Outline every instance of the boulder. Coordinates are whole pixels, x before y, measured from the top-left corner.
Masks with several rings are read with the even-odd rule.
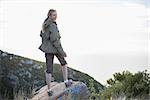
[[[69,87],[67,89],[64,83],[64,82],[59,83],[53,82],[52,81],[51,87],[53,88],[51,88],[53,92],[53,95],[52,96],[48,96],[47,89],[48,91],[47,85],[46,85],[37,91],[31,100],[88,100],[90,96],[90,94],[89,90],[88,90],[86,85],[82,82],[74,82],[73,80],[73,84]]]

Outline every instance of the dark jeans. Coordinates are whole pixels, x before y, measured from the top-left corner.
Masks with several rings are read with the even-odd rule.
[[[51,73],[52,75],[53,71],[53,64],[54,56],[56,56],[61,64],[63,66],[67,64],[67,63],[64,57],[61,56],[57,54],[47,53],[45,53],[46,63],[46,67],[47,67],[46,71],[47,73]]]

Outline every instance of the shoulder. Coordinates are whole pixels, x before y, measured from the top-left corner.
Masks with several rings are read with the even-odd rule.
[[[46,19],[43,23],[44,26],[48,26],[55,23],[52,22],[54,21],[49,20],[51,19]]]
[[[57,29],[57,24],[56,24],[53,22],[52,21],[50,25],[49,23],[49,28],[55,30]]]
[[[43,26],[47,27],[51,25],[52,24],[54,23],[50,20],[48,18],[45,22],[44,20]]]

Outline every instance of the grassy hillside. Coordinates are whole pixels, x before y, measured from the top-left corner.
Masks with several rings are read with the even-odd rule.
[[[23,57],[13,54],[8,53],[1,50],[0,51],[0,99],[14,99],[15,96],[19,94],[19,95],[23,95],[25,97],[31,97],[32,95],[33,90],[37,89],[45,85],[45,82],[44,71],[46,68],[45,62],[41,62],[31,59]],[[81,81],[88,85],[89,85],[89,80],[93,80],[95,90],[98,92],[99,92],[103,89],[103,85],[98,82],[93,78],[87,74],[81,72],[73,69],[71,68],[68,69],[69,76],[72,80],[79,81]],[[53,73],[54,81],[60,82],[64,80],[63,79],[61,69],[59,64],[54,64],[54,71]]]

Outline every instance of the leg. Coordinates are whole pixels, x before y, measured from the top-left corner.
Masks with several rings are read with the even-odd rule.
[[[45,53],[46,61],[46,66],[47,68],[45,72],[46,82],[46,83],[48,87],[48,89],[50,89],[52,76],[53,67],[53,63],[54,55],[55,54]]]
[[[48,87],[48,89],[52,88],[50,87],[51,85],[51,81],[52,77],[51,73],[47,73],[45,70],[46,83]]]
[[[61,64],[63,76],[66,87],[68,87],[72,84],[72,80],[68,80],[68,68],[66,60],[64,59],[65,58],[59,55],[56,55],[56,56],[60,62]]]
[[[63,76],[64,81],[68,81],[68,74],[67,63],[64,57],[59,56],[61,55],[56,54],[56,56],[61,64]]]
[[[62,66],[62,70],[64,81],[68,81],[68,71],[67,64]]]

